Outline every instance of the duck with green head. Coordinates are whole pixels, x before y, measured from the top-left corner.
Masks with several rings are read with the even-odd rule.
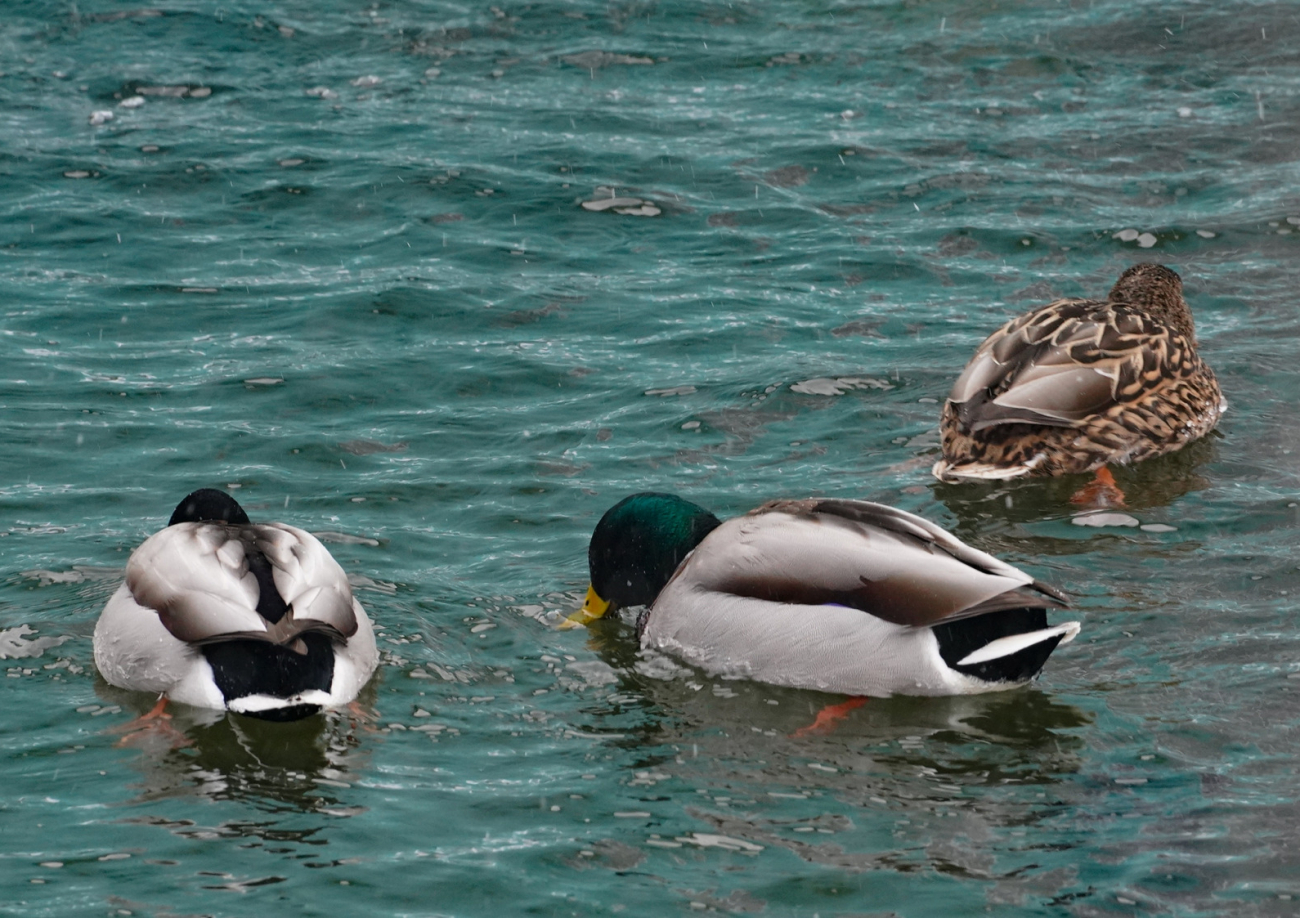
[[[589,547],[590,586],[584,606],[566,625],[588,624],[622,607],[646,606],[637,623],[642,647],[662,651],[714,674],[837,693],[874,696],[967,694],[1012,688],[1034,678],[1055,648],[1078,634],[1078,622],[1048,625],[1047,612],[1067,605],[1059,591],[972,547],[919,516],[875,503],[850,500],[774,501],[724,523],[706,509],[674,495],[642,492],[619,501],[598,522]]]

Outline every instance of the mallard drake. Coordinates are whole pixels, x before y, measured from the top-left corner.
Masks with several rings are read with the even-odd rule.
[[[1110,464],[1127,464],[1175,450],[1213,430],[1226,405],[1214,374],[1198,355],[1192,318],[1178,274],[1162,265],[1143,263],[1125,270],[1105,300],[1061,299],[1012,320],[985,339],[955,383],[940,415],[942,457],[932,469],[941,480],[995,479],[1091,472]]]
[[[784,500],[772,502],[724,523],[707,510],[672,494],[644,493],[628,496],[605,513],[594,530],[589,549],[590,586],[583,609],[567,621],[584,625],[617,608],[645,605],[637,626],[642,647],[662,651],[714,674],[851,695],[959,695],[1012,688],[1035,677],[1058,644],[1073,639],[1081,627],[1074,621],[1048,626],[1047,611],[1067,605],[1060,593],[1023,572],[972,547],[919,516],[876,503],[852,500]]]
[[[128,689],[159,693],[178,703],[232,711],[269,720],[293,720],[352,701],[376,668],[378,657],[371,621],[353,595],[344,571],[314,535],[283,523],[253,524],[234,498],[216,489],[200,489],[180,501],[166,526],[135,549],[128,561],[125,580],[104,608],[93,633],[96,667],[110,684]]]

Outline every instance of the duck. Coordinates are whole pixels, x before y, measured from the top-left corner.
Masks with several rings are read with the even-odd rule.
[[[714,675],[860,697],[963,695],[1010,689],[1033,680],[1057,646],[1073,639],[1081,629],[1077,620],[1049,626],[1047,613],[1069,605],[1060,591],[971,546],[923,517],[878,503],[844,499],[773,500],[725,523],[701,506],[671,493],[641,492],[622,499],[601,517],[589,543],[590,582],[583,608],[564,621],[564,627],[588,625],[618,609],[644,606],[636,624],[641,648],[666,654]]]
[[[1004,479],[1094,472],[1100,485],[1114,488],[1108,466],[1128,464],[1174,451],[1212,431],[1227,406],[1214,373],[1199,355],[1192,317],[1178,273],[1162,265],[1142,262],[1125,270],[1104,300],[1060,299],[1011,320],[984,340],[955,382],[940,413],[941,456],[931,471],[939,480]]]
[[[119,688],[160,694],[156,714],[169,701],[201,708],[225,710],[270,721],[296,720],[352,702],[377,668],[378,655],[372,622],[353,594],[345,572],[316,537],[286,523],[252,523],[239,502],[223,491],[204,487],[187,495],[176,507],[166,527],[146,539],[129,557],[124,581],[109,600],[97,621],[93,639],[95,664],[106,681]]]

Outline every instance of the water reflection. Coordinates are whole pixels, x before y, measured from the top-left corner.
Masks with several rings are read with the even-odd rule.
[[[1081,509],[1069,499],[1092,478],[1087,475],[1069,475],[1056,478],[1033,478],[1014,481],[950,483],[935,481],[929,485],[932,494],[958,518],[952,530],[964,539],[986,539],[1008,533],[1010,527],[1073,515]],[[1178,451],[1133,465],[1112,468],[1116,482],[1124,493],[1127,511],[1134,512],[1169,506],[1187,494],[1210,487],[1211,482],[1200,473],[1201,468],[1217,460],[1219,434],[1213,433]]]
[[[268,812],[317,812],[329,815],[353,815],[334,790],[350,787],[365,768],[369,756],[360,734],[368,729],[364,718],[350,711],[330,712],[287,723],[274,723],[222,712],[169,704],[170,719],[142,725],[122,724],[114,728],[120,746],[139,749],[141,754],[127,761],[142,774],[135,803],[195,795],[215,801],[243,801]],[[137,716],[145,714],[154,702],[152,696],[116,689],[97,677],[95,689],[101,698]],[[377,690],[373,681],[358,698],[359,710],[371,710]],[[253,825],[253,834],[263,834]]]
[[[589,631],[588,645],[614,672],[618,680],[606,714],[620,719],[632,705],[647,713],[617,744],[632,750],[669,746],[689,750],[691,759],[706,757],[714,763],[735,762],[736,774],[749,773],[755,761],[766,760],[765,784],[784,779],[803,786],[823,780],[817,776],[852,772],[859,787],[864,776],[883,781],[925,773],[969,786],[1051,782],[1078,769],[1085,742],[1078,731],[1092,722],[1092,715],[1030,686],[1006,692],[937,698],[898,697],[869,700],[825,735],[793,735],[810,724],[823,706],[844,701],[843,696],[714,678],[661,656],[637,650],[631,628],[622,622],[599,623]],[[805,762],[812,757],[826,766],[810,774]],[[842,783],[826,778],[828,788]],[[800,760],[786,768],[778,762]]]
[[[991,882],[1013,899],[1023,893],[1024,879],[999,872],[995,859],[1029,827],[1048,825],[1085,768],[1093,714],[1031,686],[1001,693],[959,697],[870,699],[824,735],[794,736],[823,706],[843,701],[842,696],[713,678],[663,657],[639,652],[628,623],[613,621],[591,627],[587,646],[612,668],[617,680],[601,704],[585,708],[594,723],[622,733],[610,740],[632,764],[624,784],[647,811],[662,815],[665,803],[680,815],[647,826],[649,848],[673,848],[680,858],[699,858],[708,847],[742,855],[779,848],[806,862],[852,874],[880,870],[906,873],[932,871]],[[639,865],[622,839],[605,842],[607,850],[592,847],[593,866]],[[1071,885],[1073,873],[1035,877],[1050,895]]]

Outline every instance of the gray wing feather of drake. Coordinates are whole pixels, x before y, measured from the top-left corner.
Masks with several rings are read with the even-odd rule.
[[[698,589],[802,606],[837,605],[858,609],[895,624],[923,627],[1009,608],[1045,608],[1066,606],[1063,595],[1020,570],[970,546],[923,518],[886,506],[865,501],[811,500],[774,502],[723,524],[703,541],[675,576],[688,578]]]
[[[1142,371],[1160,370],[1164,362],[1164,348],[1152,346],[1169,338],[1170,330],[1151,319],[1121,306],[1096,301],[1068,300],[1054,303],[1008,323],[983,342],[953,386],[949,398],[963,427],[974,432],[1001,424],[1027,423],[1045,426],[1073,427],[1121,402],[1121,389]]]
[[[136,604],[154,610],[170,632],[181,641],[196,642],[229,632],[265,632],[268,624],[256,611],[259,592],[257,580],[249,570],[241,540],[230,538],[228,526],[206,523],[181,523],[166,528],[151,536],[129,557],[125,580]]]
[[[286,643],[305,631],[322,631],[348,638],[358,629],[346,576],[321,543],[306,532],[280,524],[233,524],[203,522],[174,524],[153,535],[134,551],[127,564],[126,583],[136,603],[157,613],[165,628],[179,640],[197,644],[240,637]],[[260,587],[248,564],[247,549],[261,551],[271,563],[275,586],[291,610],[276,623],[270,622],[257,612]]]
[[[346,574],[322,543],[308,532],[282,523],[276,523],[258,527],[257,547],[264,553],[273,566],[275,584],[282,597],[293,608],[293,617],[300,622],[314,621],[338,631],[344,637],[352,636],[358,627],[353,608],[353,597]]]

